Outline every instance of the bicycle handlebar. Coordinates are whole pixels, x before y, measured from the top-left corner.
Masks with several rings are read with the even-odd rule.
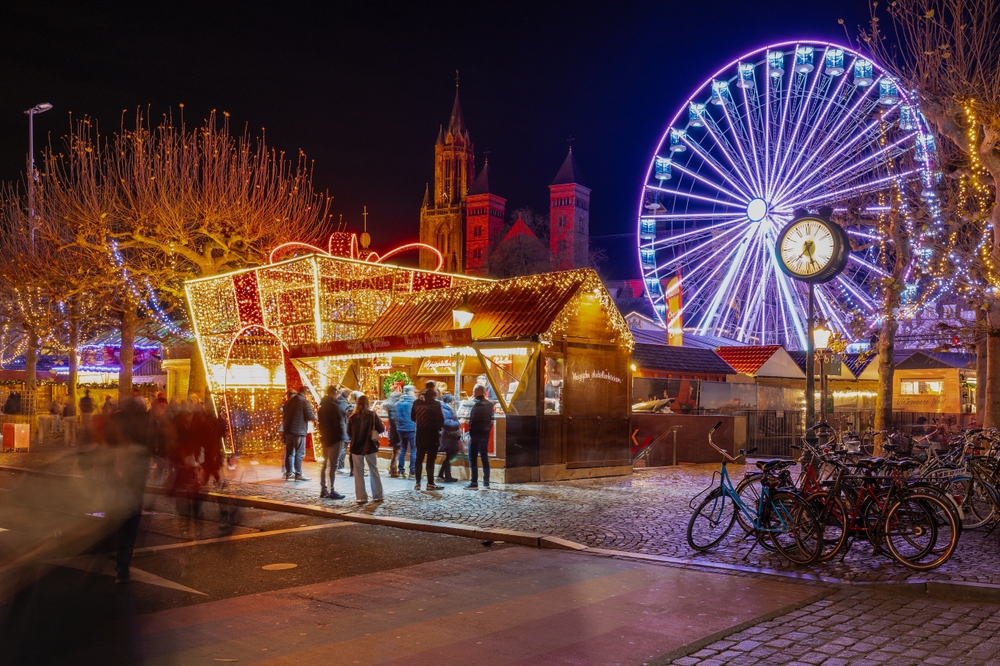
[[[720,447],[716,445],[712,439],[712,435],[723,423],[720,419],[716,424],[708,433],[708,441],[710,445],[720,453],[728,460],[735,463],[737,459]]]

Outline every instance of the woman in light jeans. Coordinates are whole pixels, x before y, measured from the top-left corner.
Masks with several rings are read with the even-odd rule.
[[[348,429],[353,468],[357,472],[354,476],[356,496],[358,504],[366,503],[368,499],[365,489],[363,470],[366,462],[370,472],[372,500],[380,503],[383,499],[383,490],[377,466],[377,453],[379,446],[378,434],[384,432],[385,427],[381,420],[369,407],[368,397],[362,393],[357,399],[354,409],[348,420]]]

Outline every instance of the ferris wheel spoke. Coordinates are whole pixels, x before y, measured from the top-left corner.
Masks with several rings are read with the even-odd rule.
[[[756,122],[760,120],[759,113],[754,112],[759,110],[759,99],[757,91],[759,86],[756,82],[756,74],[754,74],[754,85],[751,87],[754,91],[754,99],[758,101],[757,109],[751,109],[750,100],[746,87],[741,87],[746,111],[746,129],[749,140],[754,163],[754,171],[757,175],[758,185],[762,191],[766,179],[760,164],[758,144],[756,135],[758,130]],[[740,63],[737,66],[739,69]]]
[[[720,304],[728,304],[729,308],[722,311],[721,320],[717,328],[723,330],[727,329],[729,318],[733,311],[735,303],[740,309],[736,320],[740,320],[749,305],[744,298],[740,298],[739,291],[743,285],[751,266],[747,256],[754,251],[759,240],[759,236],[754,229],[748,233],[747,239],[743,243],[740,251],[734,261],[737,271],[734,279],[730,281],[728,288]]]
[[[745,209],[746,203],[734,203],[718,199],[714,199],[704,196],[682,191],[665,188],[659,186],[647,185],[646,188],[653,191],[669,194],[719,205],[727,206],[733,208],[741,208]]]
[[[688,213],[666,214],[645,214],[640,217],[646,220],[711,220],[730,217],[735,218],[745,218],[745,212],[739,212],[711,213]]]
[[[872,170],[866,168],[864,172],[858,170],[897,151],[898,146],[908,143],[912,143],[913,136],[905,136],[885,146],[856,162],[842,162],[838,170],[821,180],[815,182],[807,188],[796,193],[800,196],[806,195],[833,181],[852,175],[856,177]],[[796,184],[790,184],[786,189],[791,190],[795,189]],[[821,167],[828,163],[828,159]],[[807,179],[812,181],[812,176]]]
[[[788,67],[788,91],[784,98],[784,103],[781,111],[781,115],[774,149],[773,162],[770,168],[772,176],[767,185],[766,193],[769,200],[772,198],[774,186],[778,176],[778,161],[782,153],[785,132],[783,128],[787,126],[788,113],[791,106],[791,101],[794,97],[795,85],[797,74],[794,67]]]
[[[873,107],[877,102],[869,97],[869,92],[878,86],[877,80],[873,85],[862,89],[862,93],[846,113],[842,114],[831,129],[825,133],[824,137],[817,146],[811,147],[807,145],[803,147],[803,153],[808,153],[808,157],[798,169],[797,174],[805,172],[816,158],[827,153],[823,151],[831,141],[838,137],[850,120],[857,120],[864,115],[858,113],[863,105],[867,104]],[[869,127],[878,125],[878,121],[871,121]]]
[[[793,177],[787,180],[785,186],[777,196],[787,195],[788,191],[799,183],[812,180],[815,174],[819,173],[835,160],[846,160],[848,163],[863,152],[866,147],[877,141],[877,137],[882,130],[884,120],[876,120],[869,123],[851,139],[840,146],[823,160],[820,164],[810,169],[809,173],[805,173],[805,165],[795,173]],[[914,135],[908,135],[891,147],[883,147],[879,149],[878,154],[889,149],[893,149],[900,143],[907,141],[912,142]]]
[[[734,224],[738,224],[748,221],[745,214],[741,214],[739,218],[713,225],[687,231],[680,234],[674,234],[662,239],[652,241],[649,245],[651,247],[661,246],[668,247],[673,244],[682,242],[709,233],[730,227]]]
[[[719,315],[718,310],[720,304],[724,299],[728,301],[730,290],[733,285],[733,279],[739,271],[749,244],[759,226],[759,222],[749,226],[737,244],[735,250],[735,257],[730,261],[725,274],[720,285],[716,290],[701,324],[701,331]],[[720,261],[720,266],[724,263]]]
[[[775,182],[781,182],[786,172],[786,167],[789,157],[800,152],[796,148],[796,139],[801,128],[803,120],[807,113],[817,85],[821,78],[821,68],[817,68],[812,78],[812,82],[809,86],[809,91],[801,101],[800,106],[798,110],[797,119],[787,142],[788,147],[785,152],[780,165],[776,170],[776,178]],[[794,94],[790,90],[789,99],[793,98]]]
[[[672,169],[679,171],[704,184],[711,187],[735,200],[739,201],[746,198],[729,190],[697,173],[688,169],[680,164],[672,163]]]
[[[695,154],[716,173],[721,177],[733,188],[738,192],[740,192],[744,200],[749,200],[751,197],[748,190],[744,189],[747,185],[744,183],[737,183],[732,173],[713,157],[697,142],[691,140],[687,134],[682,139],[685,144],[693,150]]]
[[[842,196],[848,194],[860,194],[881,189],[879,186],[893,181],[903,179],[916,173],[916,170],[908,170],[897,174],[893,174],[871,181],[831,192],[824,193],[814,197],[795,201],[795,205],[802,205],[814,203],[825,203],[833,201],[839,201]]]
[[[705,119],[704,126],[736,174],[744,185],[747,198],[751,198],[750,193],[755,191],[755,186],[748,177],[755,175],[744,155],[742,160],[743,166],[738,163],[743,152],[739,137],[734,135],[735,149],[722,129],[710,114],[706,113],[702,115]],[[723,101],[723,113],[735,135],[736,133],[727,109],[731,101]]]
[[[752,147],[752,139],[748,138],[748,133],[752,133],[752,129],[748,129],[744,127],[742,121],[734,120],[733,116],[736,115],[736,108],[731,100],[727,100],[727,102],[723,105],[724,113],[731,131],[735,138],[735,144],[747,173],[753,176],[753,191],[758,192],[763,191],[763,184],[758,165],[751,165],[744,146],[745,143],[750,143]]]
[[[772,269],[778,285],[781,296],[783,299],[786,307],[782,308],[783,316],[791,315],[792,325],[802,349],[805,348],[806,330],[800,315],[802,308],[797,298],[793,295],[795,290],[789,283],[790,279],[781,271],[776,262],[772,262]]]
[[[859,290],[857,286],[850,280],[841,275],[836,278],[836,280],[845,290],[849,292],[870,312],[874,311],[875,307],[871,302],[871,298]]]
[[[699,251],[699,248],[689,249],[684,251],[656,267],[656,273],[664,272],[672,265],[682,262],[689,257]],[[730,235],[735,231],[739,231],[740,227],[736,227],[722,233],[712,239],[712,241],[718,244],[719,241]],[[723,244],[720,244],[718,250],[710,256],[714,257],[727,247]]]

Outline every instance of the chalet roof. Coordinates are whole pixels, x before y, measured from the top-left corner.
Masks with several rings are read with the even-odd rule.
[[[976,354],[960,352],[945,352],[915,351],[901,361],[896,362],[895,368],[899,370],[915,370],[948,368],[967,369],[973,369],[976,364]]]
[[[722,346],[716,349],[716,353],[738,373],[753,375],[782,347],[778,345],[769,345],[765,346]]]
[[[840,354],[842,361],[856,378],[860,376],[877,357],[877,354],[868,354],[863,357],[857,353],[845,353]]]
[[[471,323],[473,340],[532,338],[547,333],[571,300],[583,290],[604,290],[595,272],[589,269],[575,270],[512,278],[488,282],[480,282],[461,288],[436,290],[414,294],[389,307],[366,333],[363,338],[408,335],[452,329],[452,310],[462,305],[464,296],[468,295],[469,305],[475,314]],[[613,305],[607,315],[611,317],[621,317]],[[623,319],[619,328],[625,329]]]
[[[586,187],[586,184],[572,151],[571,147],[567,156],[551,184],[555,185],[573,183]]]
[[[519,216],[508,232],[504,237],[502,243],[522,235],[525,235],[537,239],[537,237],[520,216]]]
[[[637,339],[637,343],[633,351],[633,360],[640,369],[663,370],[689,374],[737,374],[735,370],[711,349],[706,349],[672,346],[661,344],[643,344]]]

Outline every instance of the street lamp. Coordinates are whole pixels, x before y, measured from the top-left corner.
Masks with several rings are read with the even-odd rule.
[[[51,103],[40,103],[30,109],[23,111],[29,117],[29,148],[27,164],[28,168],[28,191],[29,223],[31,227],[31,242],[32,250],[34,250],[35,225],[34,188],[37,179],[37,175],[34,164],[33,129],[33,120],[34,116],[47,111],[53,108]]]
[[[826,368],[831,358],[831,352],[829,345],[831,339],[832,333],[826,326],[822,320],[813,331],[813,340],[816,354],[818,357],[820,365],[820,381],[821,385],[820,389],[821,411],[820,421],[826,422],[827,418],[827,395],[828,389]]]
[[[469,304],[467,293],[463,298],[462,304],[452,310],[453,320],[453,329],[460,329],[469,328],[474,315],[474,313]]]

